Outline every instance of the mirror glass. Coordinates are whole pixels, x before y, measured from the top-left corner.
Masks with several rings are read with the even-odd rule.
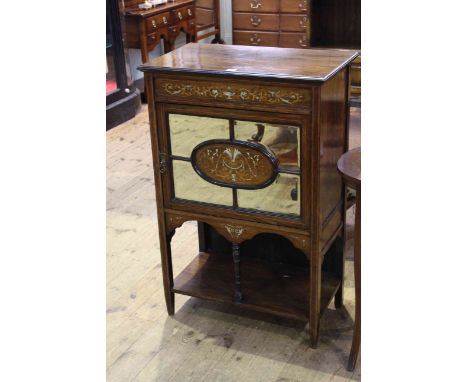
[[[295,175],[286,174],[280,173],[274,183],[265,188],[256,190],[237,190],[239,208],[246,208],[261,211],[300,216],[300,177]]]
[[[300,127],[292,126],[245,121],[234,121],[235,140],[240,140],[260,143],[269,148],[274,153],[278,160],[281,168],[292,170],[299,170],[300,166]]]
[[[229,139],[229,120],[223,119],[176,114],[169,114],[169,122],[171,149],[171,154],[174,155],[189,158],[195,146],[202,142],[213,139]]]
[[[190,162],[178,160],[173,160],[172,163],[173,170],[174,192],[176,198],[194,201],[227,206],[233,206],[232,190],[230,188],[220,187],[210,183],[201,178],[194,170]]]

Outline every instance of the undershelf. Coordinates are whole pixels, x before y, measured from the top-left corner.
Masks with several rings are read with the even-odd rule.
[[[241,257],[241,288],[243,295],[243,302],[235,304],[249,309],[274,314],[279,316],[307,321],[309,316],[309,273],[307,269],[269,262],[248,257]],[[234,265],[231,255],[213,253],[209,254],[201,252],[174,280],[173,292],[223,303],[234,303]],[[322,272],[321,313],[325,310],[334,296],[340,284],[340,280],[332,275]]]

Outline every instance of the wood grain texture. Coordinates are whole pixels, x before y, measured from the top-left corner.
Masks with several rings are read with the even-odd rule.
[[[344,68],[359,54],[354,51],[334,49],[285,49],[265,47],[251,47],[230,45],[188,44],[172,52],[166,54],[140,66],[139,69],[145,72],[162,73],[181,73],[222,75],[226,77],[254,77],[259,80],[265,78],[282,79],[286,81],[321,82],[325,81]]]
[[[158,254],[158,222],[156,216],[148,114],[145,106],[136,118],[107,132],[107,378],[108,382],[147,381],[233,381],[261,382],[282,381],[320,381],[340,382],[360,380],[360,359],[353,373],[344,368],[351,343],[353,318],[345,312],[354,313],[354,296],[352,247],[354,213],[349,210],[347,226],[349,238],[346,259],[346,276],[344,300],[345,311],[326,309],[321,330],[321,341],[318,349],[309,348],[307,330],[303,323],[273,317],[263,313],[246,311],[234,306],[179,295],[176,301],[176,312],[174,316],[167,316],[162,285],[161,264]],[[189,264],[198,250],[196,222],[187,222],[178,229],[173,240],[174,271],[176,275]],[[351,126],[351,147],[359,141],[359,123],[355,119]],[[356,108],[352,113],[353,118],[360,116]]]

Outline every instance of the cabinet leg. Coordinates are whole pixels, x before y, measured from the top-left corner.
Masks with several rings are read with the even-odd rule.
[[[170,235],[160,234],[161,244],[160,242],[161,258],[162,271],[163,277],[163,281],[167,311],[169,315],[174,315],[175,298],[173,290],[172,292],[173,284],[173,280],[172,259],[170,241]]]
[[[309,299],[309,332],[311,347],[313,348],[317,348],[319,339],[320,315],[321,287],[321,259],[319,251],[312,251],[310,260],[311,264],[310,272]]]
[[[334,244],[335,248],[334,247],[335,265],[335,274],[339,277],[341,281],[340,286],[337,291],[335,295],[334,302],[336,310],[343,306],[344,282],[344,275],[345,255],[344,257],[345,251],[345,244],[344,246],[345,241],[338,236]]]
[[[315,349],[318,347],[319,335],[319,320],[315,321],[317,322],[312,322],[312,319],[309,323],[309,332],[310,342],[310,346]]]
[[[361,258],[361,199],[360,190],[357,190],[356,206],[355,227],[354,257],[355,288],[355,299],[356,306],[353,339],[348,364],[348,370],[350,371],[354,370],[359,352],[361,340],[361,264],[360,266]]]
[[[232,243],[232,252],[234,264],[235,278],[235,288],[234,301],[238,303],[241,302],[242,298],[241,286],[240,275],[240,249],[238,244],[234,243]]]

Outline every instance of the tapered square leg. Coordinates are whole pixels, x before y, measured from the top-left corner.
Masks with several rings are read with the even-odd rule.
[[[174,315],[174,308],[175,296],[173,290],[173,282],[172,259],[170,241],[170,236],[160,233],[160,242],[161,260],[165,298],[167,310],[169,315]]]
[[[318,250],[312,251],[310,259],[310,273],[309,296],[309,334],[311,347],[317,348],[319,339],[320,317],[321,284],[321,258]]]

